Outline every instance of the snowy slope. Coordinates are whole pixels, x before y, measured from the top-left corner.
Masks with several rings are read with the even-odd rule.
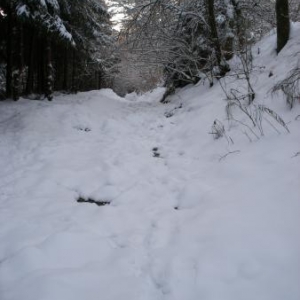
[[[185,88],[173,96],[170,104],[162,105],[158,102],[163,92],[161,88],[142,96],[129,95],[124,99],[107,90],[56,97],[52,103],[26,100],[0,103],[0,300],[117,300],[121,299],[140,300],[283,300],[300,300],[300,185],[300,155],[294,155],[300,151],[300,104],[291,111],[286,107],[282,94],[272,98],[268,92],[277,81],[282,80],[299,59],[300,37],[300,24],[295,24],[290,42],[277,58],[275,51],[275,35],[268,36],[254,48],[256,68],[252,78],[257,95],[256,102],[266,105],[281,115],[289,127],[290,135],[276,124],[280,134],[264,123],[264,137],[248,139],[243,128],[226,122],[224,94],[217,83],[211,90],[206,84]],[[224,138],[216,140],[209,133],[215,119],[222,121],[235,144],[230,143]],[[106,206],[76,202],[79,197],[112,202]],[[241,120],[246,117],[236,112]],[[269,77],[270,69],[274,75]]]

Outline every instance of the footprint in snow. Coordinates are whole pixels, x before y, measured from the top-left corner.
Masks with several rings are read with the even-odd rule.
[[[152,149],[153,157],[159,158],[160,157],[160,153],[158,152],[159,148],[157,147],[155,147]]]

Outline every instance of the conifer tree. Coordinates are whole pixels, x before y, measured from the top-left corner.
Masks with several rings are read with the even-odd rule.
[[[53,90],[86,90],[99,88],[105,85],[105,78],[111,73],[116,60],[112,52],[115,42],[112,33],[112,26],[106,5],[103,0],[89,0],[85,1],[75,0],[0,0],[0,7],[1,12],[0,21],[1,28],[0,37],[0,68],[6,67],[6,95],[17,100],[20,95],[35,93],[42,95],[51,100]]]

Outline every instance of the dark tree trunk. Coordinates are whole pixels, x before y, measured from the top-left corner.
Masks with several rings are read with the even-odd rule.
[[[102,85],[102,76],[101,71],[98,71],[97,74],[98,75],[97,82],[97,89],[101,89]]]
[[[37,44],[38,44],[38,48],[37,57],[37,91],[41,96],[45,91],[45,70],[44,65],[45,67],[44,54],[45,48],[43,39],[38,39]]]
[[[6,73],[6,97],[8,98],[12,96],[12,75],[13,55],[12,51],[13,35],[13,31],[12,26],[13,28],[12,13],[12,6],[11,4],[7,12],[7,25],[8,23],[7,30],[7,37],[6,54],[7,58]]]
[[[26,88],[26,92],[27,94],[31,94],[33,92],[34,78],[34,65],[35,47],[35,33],[33,30],[31,37],[30,45],[29,50],[28,69],[27,79]]]
[[[219,67],[220,71],[220,75],[221,77],[225,75],[229,70],[229,66],[225,63],[223,62],[222,55],[221,47],[218,35],[217,27],[215,18],[214,5],[214,0],[206,0],[207,7],[208,21],[210,29],[211,38],[215,52],[217,63]]]
[[[26,87],[26,94],[31,94],[33,90],[33,83],[34,65],[34,53],[35,35],[33,31],[30,38],[29,54],[28,61],[28,69]]]
[[[231,0],[231,3],[233,7],[235,15],[235,20],[234,20],[238,42],[238,46],[240,51],[242,50],[245,45],[245,39],[244,24],[244,20],[241,8],[240,7],[240,2],[236,0]]]
[[[22,94],[24,93],[24,84],[23,80],[24,76],[24,32],[22,22],[19,26],[19,46],[18,61],[19,67],[18,65],[19,71],[19,93]]]
[[[64,69],[63,86],[63,90],[67,91],[68,89],[68,48],[65,48],[64,53],[65,51],[64,56]]]
[[[19,41],[18,36],[18,27],[15,19],[13,15],[12,20],[12,24],[13,22],[12,29],[12,55],[13,59],[12,66],[12,97],[16,102],[19,98],[19,94],[20,76],[18,66],[18,58],[19,60],[18,49],[19,44],[18,41]]]
[[[13,37],[12,35],[13,43],[12,41],[13,48],[12,52],[14,57],[13,61],[14,61],[12,69],[13,70],[12,77],[12,95],[14,100],[17,101],[22,93],[23,91],[23,81],[22,83],[23,75],[24,62],[23,55],[23,27],[21,23],[19,24],[18,25],[15,19],[13,19],[13,24],[14,22],[12,33],[13,31]]]
[[[216,55],[217,63],[219,66],[221,63],[222,58],[220,42],[219,41],[217,28],[215,19],[214,6],[214,0],[206,0],[207,4],[208,20],[209,25],[210,27],[210,31],[211,37]]]
[[[276,0],[276,7],[277,27],[277,53],[279,53],[286,44],[289,38],[290,32],[289,8],[289,5],[288,0]]]
[[[73,93],[77,93],[78,87],[76,67],[76,60],[75,51],[76,50],[72,49],[72,81],[71,92]]]
[[[51,101],[53,98],[52,94],[53,94],[54,73],[53,71],[52,58],[51,43],[51,39],[49,38],[47,38],[45,48],[46,69],[45,95],[48,100]]]

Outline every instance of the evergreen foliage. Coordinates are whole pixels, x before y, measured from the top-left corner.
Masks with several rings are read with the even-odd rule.
[[[113,35],[112,26],[107,8],[103,0],[83,0],[0,0],[0,7],[1,11],[0,20],[1,31],[0,36],[0,63],[1,69],[5,68],[5,83],[6,97],[13,97],[16,101],[20,95],[36,93],[34,94],[45,95],[50,101],[54,90],[72,91],[97,89],[109,84],[109,77],[113,72],[113,67],[117,59],[114,55],[115,39]]]

